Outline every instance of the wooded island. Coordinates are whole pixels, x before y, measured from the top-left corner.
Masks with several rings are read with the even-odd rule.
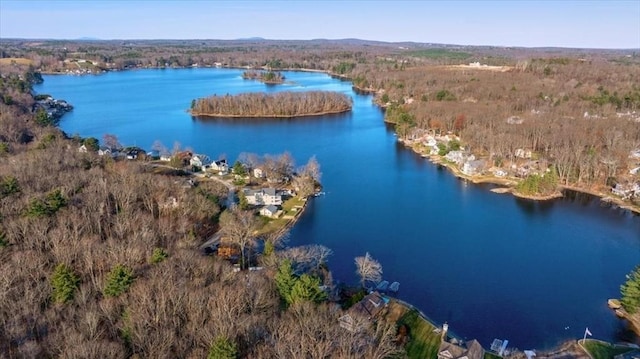
[[[258,80],[266,84],[282,84],[285,80],[285,76],[279,72],[269,71],[263,71],[249,70],[242,73],[242,78],[246,80]]]
[[[257,93],[248,93],[235,95],[215,96],[193,100],[190,111],[193,116],[216,117],[244,117],[293,118],[293,117],[314,116],[339,113],[350,111],[352,107],[352,101],[350,97],[342,93],[321,91],[311,91],[307,92],[282,92],[273,94]]]

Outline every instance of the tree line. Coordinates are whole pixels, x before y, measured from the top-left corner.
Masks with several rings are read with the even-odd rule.
[[[288,91],[273,94],[259,93],[245,93],[236,95],[214,96],[198,99],[193,102],[191,108],[192,115],[197,116],[230,117],[280,117],[285,118],[338,113],[351,110],[352,102],[350,97],[342,93],[322,91],[292,92]]]

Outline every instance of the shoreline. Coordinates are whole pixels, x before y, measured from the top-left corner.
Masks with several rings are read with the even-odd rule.
[[[501,178],[490,176],[471,176],[463,174],[455,165],[443,161],[441,156],[435,155],[427,155],[420,153],[417,149],[398,138],[398,141],[415,153],[435,164],[445,167],[456,177],[466,180],[475,184],[486,183],[504,187],[491,190],[495,193],[508,193],[518,198],[536,201],[546,201],[564,197],[562,191],[567,190],[590,195],[598,198],[602,201],[614,204],[623,209],[632,212],[633,214],[640,215],[640,207],[634,205],[605,193],[571,185],[559,185],[557,192],[547,195],[525,195],[513,191],[513,187],[520,181],[510,178]]]
[[[292,115],[244,115],[222,114],[212,114],[200,113],[191,111],[187,111],[194,117],[224,118],[249,118],[253,119],[260,118],[277,118],[288,119],[302,117],[314,117],[327,115],[340,114],[352,111],[352,107],[347,109],[332,111],[327,111],[316,113],[311,113]]]

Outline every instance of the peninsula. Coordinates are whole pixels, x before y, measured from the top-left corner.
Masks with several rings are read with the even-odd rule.
[[[235,95],[213,96],[192,101],[190,112],[193,116],[236,118],[287,118],[333,114],[350,111],[352,107],[352,99],[343,93],[320,91],[310,91],[308,92],[280,92],[275,94],[255,93],[248,93]]]

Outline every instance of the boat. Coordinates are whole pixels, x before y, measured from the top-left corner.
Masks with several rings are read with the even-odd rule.
[[[385,291],[387,290],[389,286],[389,282],[385,280],[384,280],[377,284],[376,290],[381,291]]]
[[[400,284],[399,282],[393,282],[389,287],[389,291],[394,292],[394,293],[398,292]]]

